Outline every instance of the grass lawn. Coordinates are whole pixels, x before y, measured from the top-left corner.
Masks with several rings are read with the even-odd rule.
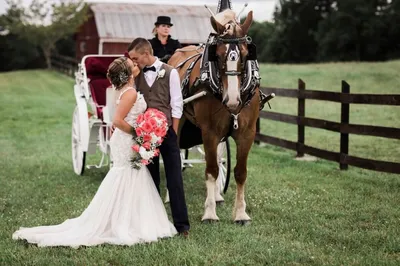
[[[400,94],[400,60],[382,63],[341,63],[294,65],[261,65],[262,87],[297,88],[297,81],[300,77],[306,84],[306,89],[341,92],[341,80],[345,80],[350,86],[350,93],[393,94]],[[349,134],[349,154],[355,156],[371,159],[395,162],[400,162],[400,140],[387,139],[378,137]],[[350,107],[350,123],[379,126],[400,128],[400,106],[393,106],[353,104]],[[307,145],[339,153],[340,143],[340,133],[333,132],[325,130],[306,127],[305,132],[305,141]],[[306,117],[317,118],[340,123],[340,103],[314,100],[306,100]],[[293,141],[297,141],[297,126],[290,124],[262,119],[261,124],[261,133],[279,137]],[[297,115],[297,99],[278,97],[271,101],[272,111],[294,115]],[[268,110],[267,105],[263,110]]]
[[[339,171],[337,164],[321,160],[314,162],[300,162],[293,159],[293,152],[268,145],[264,147],[254,146],[249,157],[247,190],[246,197],[249,215],[254,219],[250,226],[242,227],[232,224],[231,217],[235,188],[234,181],[225,196],[226,204],[218,208],[219,223],[208,225],[200,224],[205,197],[204,168],[201,164],[184,172],[185,189],[192,229],[188,240],[177,237],[150,244],[122,247],[106,245],[81,249],[59,248],[40,248],[10,239],[12,234],[20,225],[25,227],[60,223],[81,213],[90,201],[108,169],[87,170],[84,176],[76,176],[72,169],[70,140],[72,111],[75,103],[72,90],[74,80],[57,73],[39,70],[5,73],[0,73],[0,116],[2,121],[0,131],[0,265],[400,265],[400,176],[364,170],[352,167],[347,171]],[[398,73],[400,61],[376,64],[338,64],[293,66],[287,65],[261,65],[263,86],[296,87],[297,78],[303,78],[310,89],[340,90],[340,79],[346,79],[352,86],[352,92],[400,93]],[[400,142],[392,140],[372,140],[350,136],[351,154],[400,162]],[[396,127],[400,126],[398,107],[382,108],[378,106],[361,107],[351,108],[351,122],[364,123]],[[306,144],[338,150],[338,137],[325,131],[307,131]],[[341,106],[307,102],[306,115],[338,121],[337,111]],[[263,133],[296,139],[296,127],[264,120],[262,126]],[[296,114],[296,102],[285,98],[272,100],[273,110]],[[88,163],[98,162],[95,155]]]

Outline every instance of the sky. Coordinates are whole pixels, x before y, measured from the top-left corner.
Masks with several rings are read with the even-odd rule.
[[[233,10],[235,10],[238,14],[246,2],[249,4],[242,14],[246,14],[251,10],[253,10],[254,20],[261,21],[271,21],[273,12],[277,1],[278,0],[231,0]],[[178,4],[182,5],[183,3],[191,5],[205,5],[203,4],[217,5],[219,0],[186,0],[182,1],[174,0],[115,0],[86,0],[86,2],[120,2],[143,3],[170,4]],[[6,13],[5,12],[7,5],[5,0],[0,0],[0,14]],[[29,5],[32,0],[21,0],[24,4]],[[52,0],[55,1],[62,1],[60,0]]]

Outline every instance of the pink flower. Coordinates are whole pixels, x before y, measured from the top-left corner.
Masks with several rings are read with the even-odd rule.
[[[144,115],[143,114],[139,114],[136,121],[138,125],[139,124],[142,123],[144,120]]]
[[[143,132],[142,128],[138,127],[135,129],[135,131],[137,135],[137,136],[141,136],[143,133]]]
[[[146,142],[151,141],[152,137],[148,134],[146,134],[143,136],[143,140]]]
[[[146,142],[142,144],[142,148],[143,147],[147,150],[148,150],[152,147],[151,146],[150,142]]]
[[[132,146],[132,150],[136,152],[139,152],[140,147],[138,147],[140,146],[136,144]]]
[[[167,128],[165,127],[161,127],[161,133],[162,135],[160,136],[164,137],[165,137],[165,136],[167,133]]]
[[[152,108],[151,108],[147,109],[148,110],[144,113],[144,117],[146,121],[147,120],[150,119],[153,115],[153,111],[154,109]]]
[[[155,127],[154,134],[159,137],[164,137],[165,135],[164,131],[161,127],[157,127],[156,129]]]
[[[142,126],[143,131],[150,133],[152,130],[153,129],[151,125],[148,121],[146,121],[143,126],[143,128]]]
[[[166,120],[166,116],[163,112],[159,111],[155,113],[155,117],[160,120]]]
[[[141,162],[142,164],[147,165],[149,164],[149,161],[144,159],[142,159]]]
[[[150,118],[148,121],[152,127],[153,129],[157,127],[157,122],[155,118]]]
[[[158,157],[160,153],[159,149],[155,149],[154,154],[155,158],[157,155]]]

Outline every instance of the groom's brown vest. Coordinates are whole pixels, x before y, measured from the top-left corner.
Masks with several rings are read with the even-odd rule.
[[[135,80],[137,90],[143,94],[148,108],[155,108],[163,112],[167,117],[169,126],[172,126],[172,120],[171,111],[172,109],[170,103],[171,99],[170,94],[170,87],[169,83],[171,70],[174,68],[166,64],[162,64],[160,70],[164,69],[165,71],[164,76],[159,78],[157,77],[150,88],[146,81],[142,70]]]

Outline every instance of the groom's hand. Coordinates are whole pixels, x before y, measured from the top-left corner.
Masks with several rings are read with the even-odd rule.
[[[179,123],[179,119],[175,118],[172,118],[172,127],[176,134],[178,134]]]

